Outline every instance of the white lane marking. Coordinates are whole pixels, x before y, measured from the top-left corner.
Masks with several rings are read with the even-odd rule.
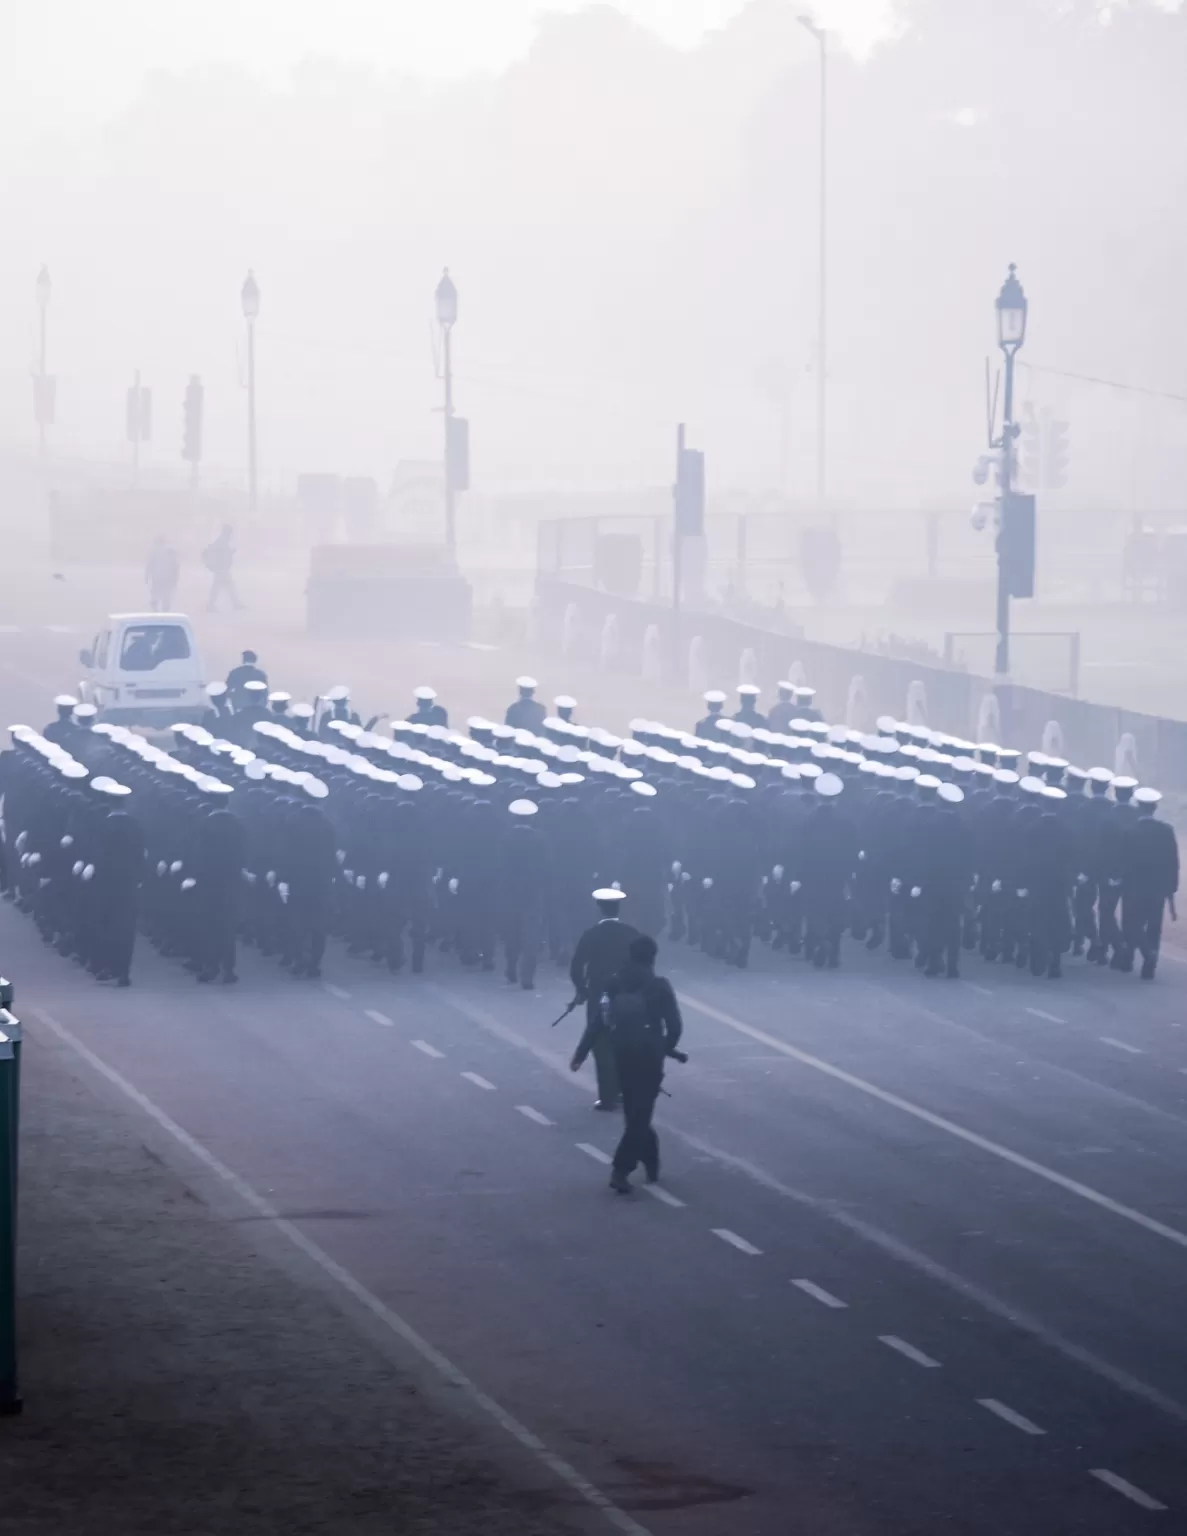
[[[536,1123],[543,1126],[551,1126],[556,1123],[529,1105],[517,1105],[515,1107],[519,1113]]]
[[[1096,1478],[1143,1508],[1152,1511],[1163,1511],[1168,1507],[1125,1479],[1107,1469],[1092,1469],[1090,1475]]]
[[[848,1304],[821,1287],[806,1279],[793,1279],[791,1283],[802,1291],[827,1307],[835,1309],[846,1309]]]
[[[1065,1024],[1066,1020],[1043,1010],[1031,1007],[1026,1007],[1024,1011],[1033,1017],[1038,1018],[1047,1022],[1058,1024]]]
[[[658,1185],[644,1184],[643,1188],[651,1197],[672,1208],[685,1208],[685,1202]]]
[[[434,1059],[443,1059],[445,1054],[429,1043],[419,1039],[410,1042],[412,1046],[420,1051],[427,1056]]]
[[[1120,1202],[1085,1184],[1033,1160],[919,1105],[800,1049],[683,992],[680,999],[697,1011],[827,1076],[1028,1172],[1183,1248],[1187,1248],[1187,1234]]]
[[[382,1026],[389,1027],[394,1027],[392,1019],[380,1011],[373,1009],[364,1010],[365,1016],[375,1023]]]
[[[323,990],[336,999],[340,1001],[349,1001],[352,995],[349,991],[334,984],[330,983],[323,983]]]
[[[1187,965],[1187,956],[1180,956],[1164,948],[1159,951],[1159,959],[1182,965]]]
[[[864,1219],[782,1181],[760,1165],[677,1127],[670,1127],[668,1133],[723,1168],[738,1174],[764,1189],[835,1224],[853,1236],[969,1302],[1000,1321],[1019,1330],[1129,1396],[1148,1405],[1178,1424],[1187,1425],[1187,1405],[1103,1358],[1040,1321]],[[571,1072],[567,1059],[548,1050],[498,1020],[486,1008],[438,983],[428,982],[426,989],[490,1036],[527,1053],[574,1091],[586,1095],[587,1089]]]
[[[465,1071],[460,1074],[462,1077],[481,1089],[494,1091],[495,1086],[493,1083],[476,1073],[471,1071]]]
[[[44,626],[46,631],[53,634],[68,635],[78,633],[72,626],[56,624],[48,624]]]
[[[607,1165],[611,1164],[612,1160],[611,1156],[595,1146],[587,1143],[576,1143],[577,1148],[582,1151],[595,1160]]]
[[[981,995],[988,996],[994,996],[993,989],[974,983],[969,983],[970,989]]]
[[[281,1216],[275,1207],[146,1096],[49,1015],[39,1009],[38,1018],[56,1036],[147,1115],[195,1159],[231,1189],[250,1208],[266,1220],[331,1279],[408,1346],[447,1383],[461,1392],[470,1403],[525,1449],[560,1482],[603,1515],[609,1526],[627,1536],[651,1536],[650,1532],[614,1504],[612,1500],[486,1392],[415,1328],[373,1293],[290,1220]]]
[[[978,1404],[1009,1424],[1027,1434],[1038,1436],[1047,1433],[1041,1427],[998,1400],[990,1398],[977,1399]]]
[[[761,1256],[762,1251],[729,1229],[712,1229],[714,1235],[742,1252],[752,1256]]]
[[[938,1368],[940,1363],[898,1336],[890,1335],[879,1336],[880,1341],[920,1366],[927,1368]]]
[[[1141,1049],[1113,1037],[1101,1036],[1100,1040],[1105,1043],[1128,1054],[1145,1054]]]

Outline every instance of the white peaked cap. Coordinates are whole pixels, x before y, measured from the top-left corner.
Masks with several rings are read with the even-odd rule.
[[[760,686],[749,683],[738,684],[737,693],[741,695],[752,696],[758,696],[761,692]]]
[[[516,685],[519,689],[528,690],[535,690],[538,685],[536,679],[526,676],[521,676],[516,679]]]
[[[794,689],[796,697],[802,699],[815,697],[817,690],[813,687],[802,685],[796,685]]]
[[[290,712],[294,717],[301,718],[311,718],[314,712],[313,705],[306,703],[296,703],[292,705]]]
[[[904,782],[917,781],[920,777],[920,771],[915,765],[904,765],[895,769],[895,776],[899,781]]]
[[[657,792],[656,787],[641,780],[631,782],[630,787],[631,791],[642,797],[647,798],[656,796]]]
[[[90,718],[98,714],[97,706],[87,703],[83,703],[76,706],[75,715],[86,718]]]
[[[961,803],[965,798],[963,790],[959,786],[944,782],[939,786],[939,797],[951,805]]]
[[[779,691],[785,693],[794,693],[796,688],[795,684],[787,680],[781,680],[777,682],[776,686]]]
[[[91,787],[99,792],[119,797],[132,793],[130,789],[107,776],[99,776],[91,780]]]
[[[703,696],[704,702],[708,704],[724,704],[726,700],[726,696],[724,692],[720,690],[707,690]]]
[[[345,685],[336,685],[327,690],[323,697],[328,702],[339,702],[348,698],[351,690]]]
[[[1042,793],[1044,797],[1054,800],[1064,800],[1068,797],[1065,791],[1055,786],[1043,786]]]
[[[1017,785],[1020,781],[1019,775],[1015,771],[1007,769],[998,769],[993,772],[994,781],[998,783],[1009,786]]]
[[[537,814],[538,806],[532,801],[525,799],[518,799],[511,802],[507,808],[512,815],[523,817],[528,817]]]
[[[801,776],[801,771],[799,766],[788,763],[783,765],[781,770],[783,778],[793,781],[798,781]]]
[[[842,793],[844,788],[843,782],[839,776],[831,773],[823,773],[817,778],[815,788],[817,793],[826,798],[832,798]]]
[[[1111,784],[1113,780],[1114,776],[1111,770],[1102,766],[1092,767],[1088,772],[1087,776],[1092,782],[1099,783]]]
[[[226,694],[228,690],[225,682],[215,681],[206,685],[205,691],[209,697],[213,698],[217,697],[221,697]]]
[[[611,902],[625,899],[625,893],[621,889],[610,887],[604,887],[596,890],[592,893],[592,899],[597,902]]]
[[[417,792],[423,788],[423,780],[415,774],[403,774],[398,776],[398,784],[401,789],[407,792]]]
[[[1124,776],[1117,776],[1112,779],[1112,785],[1114,789],[1131,790],[1138,788],[1138,781],[1132,777]]]
[[[273,691],[268,695],[269,703],[283,702],[287,702],[291,701],[292,695],[284,691]]]
[[[1040,794],[1046,786],[1042,780],[1036,777],[1028,775],[1023,777],[1020,781],[1020,787],[1024,793]]]
[[[537,785],[544,788],[551,789],[556,789],[563,786],[563,779],[558,775],[546,770],[537,775]]]
[[[1134,793],[1133,798],[1136,803],[1153,805],[1159,803],[1162,798],[1161,793],[1152,787],[1144,786],[1138,788]]]
[[[554,705],[560,708],[575,708],[577,703],[576,699],[567,695],[559,695],[554,700]]]
[[[428,685],[422,685],[415,688],[413,696],[419,700],[430,701],[436,699],[437,694],[435,689]]]
[[[63,694],[55,697],[53,701],[56,707],[63,708],[73,708],[77,707],[79,700],[72,696]]]
[[[257,758],[247,765],[244,770],[246,777],[254,781],[261,781],[268,777],[270,772],[270,765]]]
[[[816,779],[823,775],[823,771],[818,763],[806,763],[798,765],[799,776],[802,778]]]
[[[928,774],[921,774],[915,781],[917,787],[929,790],[938,790],[941,786],[941,782],[938,777]]]
[[[244,685],[245,690],[260,693],[267,693],[267,684],[261,680],[257,679],[247,681]]]

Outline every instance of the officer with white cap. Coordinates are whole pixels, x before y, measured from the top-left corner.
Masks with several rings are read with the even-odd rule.
[[[538,685],[535,679],[529,676],[522,676],[516,679],[518,698],[506,709],[505,724],[511,728],[538,731],[547,717],[545,706],[534,697]]]
[[[749,683],[743,683],[738,686],[737,691],[740,706],[732,719],[754,729],[767,727],[767,718],[757,709],[757,702],[761,692],[759,686]]]
[[[449,727],[448,715],[444,707],[437,703],[437,692],[432,686],[425,684],[414,689],[415,709],[407,718],[410,722],[423,725]]]
[[[555,717],[566,723],[572,723],[577,705],[576,699],[568,695],[558,695],[554,701]]]
[[[823,722],[823,716],[815,704],[816,696],[815,688],[804,685],[797,685],[794,690],[795,708],[795,718],[817,723]]]
[[[44,739],[55,743],[69,750],[70,741],[77,739],[78,729],[74,722],[74,713],[80,701],[72,696],[64,694],[56,697],[53,701],[57,712],[56,719],[44,728],[41,734]]]
[[[631,943],[641,936],[636,929],[621,920],[620,911],[626,893],[615,887],[601,887],[591,894],[600,916],[597,921],[582,934],[576,946],[570,968],[570,975],[575,991],[575,1000],[586,1004],[586,1027],[570,1064],[573,1071],[577,1071],[592,1052],[597,1076],[598,1095],[594,1108],[605,1113],[618,1109],[620,1096],[612,1042],[605,1026],[603,997],[608,983],[627,965]]]
[[[226,679],[226,685],[233,697],[242,691],[248,682],[261,682],[267,690],[268,678],[266,671],[258,665],[258,654],[252,650],[244,650],[242,654],[241,663],[230,670]]]
[[[548,840],[538,827],[539,806],[532,799],[521,797],[511,801],[507,808],[510,822],[503,849],[500,895],[500,922],[504,947],[506,980],[526,991],[534,990],[536,968],[544,934],[549,850]]]
[[[727,699],[725,693],[720,690],[709,690],[702,695],[707,709],[707,715],[695,724],[694,734],[701,738],[713,740],[722,740],[722,733],[718,730],[722,719],[722,712]]]
[[[777,683],[777,698],[767,714],[767,725],[768,729],[779,734],[786,734],[792,718],[800,718],[795,700],[795,686],[792,682],[784,680]]]
[[[838,798],[844,793],[844,781],[837,775],[826,771],[817,777],[815,783],[816,803],[805,819],[801,860],[807,919],[806,957],[818,968],[835,969],[839,963],[840,940],[844,924],[845,889],[857,862],[856,836],[851,822],[837,810]]]
[[[1179,882],[1179,856],[1175,832],[1168,822],[1157,820],[1155,813],[1162,796],[1155,788],[1144,786],[1135,789],[1132,798],[1137,810],[1136,819],[1126,833],[1123,863],[1122,906],[1122,928],[1126,955],[1131,969],[1134,952],[1141,953],[1141,980],[1153,981],[1159,954],[1164,910],[1169,903],[1172,909]]]

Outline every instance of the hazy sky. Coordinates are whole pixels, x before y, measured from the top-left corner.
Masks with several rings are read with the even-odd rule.
[[[129,98],[147,70],[216,60],[236,63],[270,75],[282,75],[300,59],[321,53],[368,61],[379,69],[443,77],[502,67],[528,46],[534,18],[542,12],[580,10],[589,0],[102,0],[38,0],[31,5],[9,0],[0,30],[0,75],[11,114],[33,127],[66,112],[105,110]],[[615,7],[679,44],[688,44],[742,10],[745,0],[617,0]],[[845,32],[855,49],[867,45],[885,24],[894,0],[787,0],[792,9],[812,10]]]

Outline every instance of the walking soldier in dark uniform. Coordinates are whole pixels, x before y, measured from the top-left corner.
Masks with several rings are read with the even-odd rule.
[[[604,1026],[613,1051],[625,1118],[624,1131],[614,1155],[610,1185],[618,1194],[630,1193],[629,1176],[641,1162],[649,1184],[659,1178],[659,1146],[652,1120],[667,1058],[675,1056],[682,1032],[682,1019],[670,981],[654,974],[657,945],[651,937],[641,935],[630,942],[627,965],[607,984],[608,1005]]]
[[[572,1071],[577,1071],[592,1052],[595,1063],[598,1093],[594,1108],[608,1113],[618,1108],[620,1095],[613,1046],[605,1026],[602,1001],[606,987],[628,962],[630,945],[642,935],[619,918],[619,909],[626,893],[612,888],[601,888],[592,893],[601,917],[580,936],[569,971],[577,1000],[586,1004],[586,1027],[571,1062]]]

